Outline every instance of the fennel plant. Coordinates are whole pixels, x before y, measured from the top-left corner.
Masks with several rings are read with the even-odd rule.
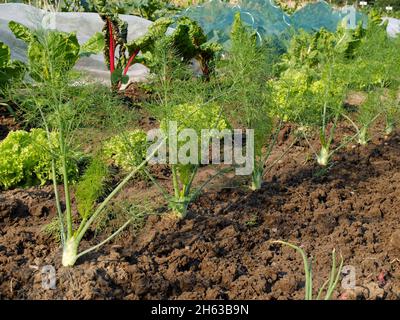
[[[227,105],[226,109],[232,123],[241,127],[252,129],[254,130],[254,167],[251,177],[250,189],[255,190],[260,189],[263,181],[264,176],[269,167],[266,164],[272,152],[277,140],[277,136],[281,127],[282,122],[275,117],[271,109],[274,105],[270,103],[270,93],[267,84],[267,80],[272,76],[272,57],[266,44],[258,43],[257,35],[255,31],[244,25],[241,20],[240,13],[236,13],[231,32],[231,45],[226,54],[227,57],[220,62],[217,70],[222,82],[231,89],[228,95],[222,97],[222,102]]]
[[[372,125],[378,118],[382,115],[383,111],[380,105],[380,96],[382,91],[381,90],[375,91],[369,93],[366,101],[361,104],[358,108],[357,116],[355,122],[347,115],[343,113],[343,117],[349,121],[354,128],[356,132],[357,136],[357,143],[364,146],[367,145],[370,140],[369,132]]]
[[[88,230],[101,218],[101,214],[115,197],[123,188],[146,164],[151,155],[136,166],[131,168],[123,179],[109,192],[105,194],[101,202],[97,203],[99,195],[104,193],[103,177],[107,174],[103,164],[94,158],[82,178],[78,183],[76,193],[78,211],[74,212],[73,205],[72,188],[68,168],[77,145],[77,130],[87,123],[86,115],[91,112],[92,105],[87,103],[86,99],[71,99],[71,82],[67,75],[61,78],[52,77],[44,83],[29,85],[22,89],[28,98],[21,106],[30,119],[35,119],[37,125],[46,131],[48,150],[51,156],[51,177],[55,198],[62,250],[62,266],[73,267],[79,258],[95,250],[115,237],[120,233],[132,222],[131,218],[103,241],[85,250],[81,250],[80,246],[81,242]],[[59,182],[57,176],[61,176],[63,197],[59,189]],[[118,112],[113,114],[111,109],[108,116],[115,116],[119,122]],[[114,124],[121,126],[122,122]]]
[[[201,77],[196,77],[188,67],[186,62],[181,59],[175,46],[164,39],[158,39],[154,44],[152,60],[152,73],[150,79],[150,85],[153,93],[152,99],[145,104],[146,109],[160,121],[160,128],[168,144],[170,141],[168,134],[170,121],[177,122],[177,135],[184,128],[194,129],[200,138],[202,129],[212,129],[223,130],[229,126],[225,118],[223,108],[217,102],[229,92],[229,88],[223,91],[213,77],[206,80]],[[178,163],[168,164],[172,177],[172,195],[167,189],[160,185],[146,168],[145,172],[163,195],[173,213],[181,219],[186,216],[188,206],[200,193],[205,186],[214,178],[231,169],[222,169],[208,179],[199,186],[195,187],[194,182],[200,168],[200,160],[195,163]],[[185,142],[179,142],[178,148]]]
[[[189,149],[190,155],[194,151],[197,155],[195,163],[184,163],[178,162],[174,163],[168,162],[171,169],[173,193],[171,196],[147,171],[148,176],[156,185],[165,197],[168,202],[169,206],[178,218],[182,219],[186,216],[189,203],[194,200],[204,187],[208,183],[215,177],[228,170],[224,169],[219,171],[199,187],[195,188],[193,184],[200,167],[201,144],[208,143],[213,139],[220,139],[220,137],[211,133],[209,136],[202,136],[201,129],[214,129],[220,132],[230,127],[226,120],[221,114],[221,110],[219,106],[212,104],[195,105],[187,104],[182,104],[175,106],[171,106],[169,114],[161,121],[160,126],[161,131],[166,140],[169,145],[169,157],[174,152],[181,152],[180,150],[188,141],[177,141],[176,146],[169,134],[171,124],[176,123],[178,128],[173,128],[178,136],[186,128],[195,130],[198,139],[197,144],[198,150]]]
[[[382,98],[382,103],[384,111],[385,121],[385,129],[384,131],[386,135],[390,135],[395,129],[398,125],[400,118],[400,89],[394,90],[396,89],[389,89],[386,93]]]

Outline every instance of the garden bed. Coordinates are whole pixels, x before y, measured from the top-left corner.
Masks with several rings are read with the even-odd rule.
[[[344,257],[344,265],[355,267],[356,285],[355,289],[343,289],[340,283],[332,297],[338,299],[400,299],[400,238],[398,209],[400,204],[400,136],[398,132],[387,139],[375,138],[365,147],[351,145],[335,156],[333,166],[325,173],[312,161],[307,161],[311,156],[309,148],[298,143],[291,148],[288,156],[271,171],[261,190],[251,192],[239,181],[231,179],[230,188],[216,180],[190,207],[187,218],[179,221],[166,215],[149,215],[144,226],[136,235],[127,231],[113,242],[80,259],[74,268],[61,267],[61,247],[52,239],[40,231],[56,214],[52,192],[49,186],[0,192],[0,298],[5,299],[248,299],[302,299],[304,295],[304,271],[301,257],[292,249],[271,244],[270,240],[286,240],[302,246],[306,252],[314,257],[315,288],[319,286],[328,278],[331,266],[331,252],[334,247]],[[159,196],[153,187],[133,182],[118,197],[129,198],[144,192],[156,201]],[[43,289],[41,269],[46,265],[53,265],[56,270],[57,281],[55,289]],[[276,155],[292,142],[286,137],[289,127],[282,130]],[[87,236],[82,246],[96,243],[99,239],[92,234]],[[348,135],[350,128],[339,126],[339,136]]]
[[[197,21],[185,15],[152,17],[153,22],[139,38],[127,39],[137,26],[126,24],[114,6],[106,1],[93,8],[104,26],[83,42],[75,32],[30,27],[15,21],[9,21],[7,31],[13,40],[23,41],[28,59],[23,61],[12,58],[13,44],[0,42],[0,286],[0,299],[297,299],[313,300],[400,299],[400,237],[398,209],[400,205],[400,73],[399,38],[390,38],[380,14],[372,9],[365,23],[350,26],[348,17],[326,29],[312,28],[265,37],[254,24],[250,27],[237,10],[229,11],[230,28],[221,33],[214,29],[210,40]],[[98,83],[88,74],[73,71],[83,59],[101,53],[110,76],[108,86]],[[128,74],[130,67],[139,64],[148,68],[146,81],[135,82]],[[264,9],[281,12],[267,4]]]

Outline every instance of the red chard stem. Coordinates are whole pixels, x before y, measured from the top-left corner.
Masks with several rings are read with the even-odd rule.
[[[113,73],[115,69],[115,50],[113,34],[113,30],[112,25],[110,20],[108,19],[109,38],[109,49],[110,67],[110,72]]]
[[[128,71],[128,70],[132,63],[135,58],[139,52],[139,49],[137,49],[131,56],[129,59],[127,64],[125,68],[124,67],[123,75],[126,75]]]

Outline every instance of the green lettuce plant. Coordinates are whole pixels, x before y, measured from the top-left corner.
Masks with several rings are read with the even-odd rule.
[[[27,57],[28,55],[28,67],[30,75],[35,81],[41,82],[52,81],[61,77],[64,73],[69,71],[73,68],[80,57],[101,52],[104,45],[104,40],[101,33],[95,33],[86,43],[81,46],[78,42],[77,37],[75,33],[68,33],[56,31],[40,30],[33,31],[22,24],[10,20],[9,25],[10,30],[14,33],[15,37],[25,42],[28,46]]]
[[[147,149],[149,145],[147,141],[147,133],[140,129],[135,130],[120,134],[109,139],[105,144],[103,148],[104,155],[107,159],[111,160],[111,163],[121,168],[125,171],[130,171],[141,163],[146,157]]]
[[[313,290],[313,283],[312,262],[307,257],[303,249],[297,246],[287,242],[277,240],[279,241],[271,241],[274,243],[285,245],[291,248],[296,250],[301,256],[303,260],[304,265],[305,279],[305,300],[320,300],[322,296],[325,289],[325,293],[324,300],[330,300],[335,289],[339,281],[343,265],[343,259],[341,256],[340,264],[337,269],[336,253],[334,248],[332,254],[332,265],[330,274],[329,278],[321,287],[318,291],[317,295],[314,299]]]
[[[0,158],[0,187],[4,189],[20,186],[25,187],[37,185],[43,185],[52,180],[52,169],[51,165],[52,157],[50,150],[58,144],[55,132],[49,136],[49,140],[47,139],[46,132],[42,129],[33,129],[29,132],[20,130],[10,132],[6,138],[0,142],[0,152],[2,156]],[[66,168],[66,174],[69,181],[72,181],[77,178],[78,172],[77,158],[72,155],[67,155],[69,159],[68,165]],[[61,167],[61,159],[55,157],[55,168]],[[60,181],[60,175],[56,174],[56,180]]]
[[[273,112],[285,121],[295,121],[297,114],[306,112],[308,105],[304,98],[312,95],[313,93],[311,87],[313,80],[312,75],[311,77],[312,71],[309,69],[290,69],[281,73],[280,77],[277,79],[272,79],[267,82],[270,87],[271,93],[271,99],[275,106]]]

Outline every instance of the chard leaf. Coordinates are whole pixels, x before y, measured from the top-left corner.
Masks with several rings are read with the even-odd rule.
[[[28,54],[31,76],[37,81],[45,81],[50,79],[57,78],[63,73],[72,69],[79,57],[80,47],[75,33],[67,33],[55,31],[51,31],[45,35],[45,39],[41,42],[38,38],[30,44],[28,48]]]
[[[104,36],[101,32],[96,32],[89,40],[82,45],[80,51],[79,55],[82,56],[89,56],[92,54],[96,54],[100,53],[104,50],[105,42]]]
[[[10,21],[9,23],[9,27],[10,29],[17,38],[27,43],[30,43],[34,38],[33,33],[29,30],[30,29],[22,24],[21,24],[14,21]]]
[[[10,58],[10,51],[9,47],[2,42],[0,40],[0,68],[2,68],[9,64]]]
[[[127,75],[123,75],[121,78],[121,83],[123,84],[127,84],[129,81],[129,76]]]
[[[116,68],[112,74],[111,75],[111,80],[112,84],[117,84],[120,82],[123,84],[127,84],[129,80],[129,76],[125,75],[123,75],[123,70],[120,68]]]

